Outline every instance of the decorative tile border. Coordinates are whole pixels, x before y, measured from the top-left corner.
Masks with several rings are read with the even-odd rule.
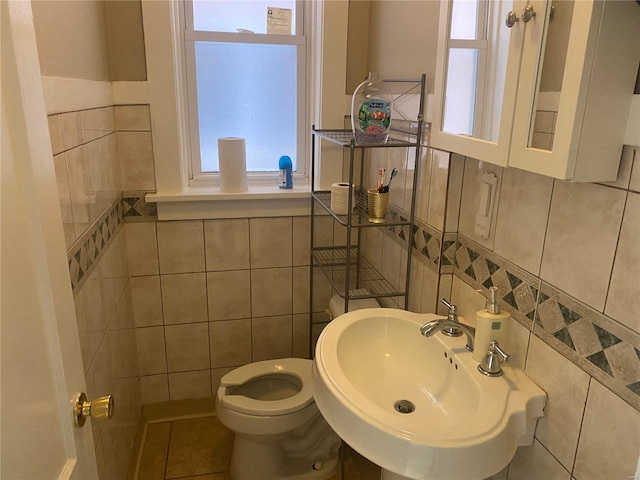
[[[406,249],[409,234],[413,235],[413,241],[414,255],[419,255],[432,270],[437,271],[440,265],[442,233],[431,227],[415,219],[413,226],[405,225],[399,225],[389,226],[385,231],[386,234],[395,240]],[[392,209],[390,214],[394,220],[398,219],[405,221],[409,220],[404,212],[398,211]]]
[[[513,318],[530,330],[532,330],[537,300],[540,288],[540,279],[501,258],[484,248],[459,235],[456,244],[455,251],[454,274],[460,278],[475,289],[480,290],[487,296],[489,287],[498,286],[503,308],[511,313]],[[450,245],[447,250],[449,259],[454,246]]]
[[[92,272],[99,259],[106,249],[117,232],[124,222],[124,213],[123,204],[121,198],[117,198],[103,214],[71,247],[67,252],[69,269],[71,280],[72,290],[75,295]]]
[[[640,334],[635,332],[532,275],[459,234],[445,234],[441,266],[443,271],[453,262],[455,275],[473,288],[485,291],[491,286],[498,286],[502,299],[502,306],[520,323],[587,373],[605,385],[640,411]]]
[[[634,406],[640,410],[640,335],[615,321],[579,302],[557,289],[543,282],[535,318],[534,333],[551,346]]]
[[[157,221],[157,207],[156,203],[147,203],[145,200],[145,194],[148,192],[140,191],[135,192],[123,192],[123,196],[122,201],[124,210],[125,222],[144,222]]]
[[[457,233],[444,233],[443,238],[441,262],[441,274],[453,274],[456,263],[456,253],[459,246],[457,238],[458,237]]]

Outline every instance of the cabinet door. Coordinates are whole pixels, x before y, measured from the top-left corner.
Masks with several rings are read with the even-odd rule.
[[[527,24],[520,19],[510,29],[504,20],[512,10],[519,18],[526,2],[517,0],[490,1],[486,0],[446,0],[441,2],[440,25],[431,138],[432,145],[437,148],[454,152],[499,165],[507,164],[522,45]]]
[[[531,0],[536,15],[526,28],[509,160],[510,166],[558,178],[579,181],[611,181],[616,179],[627,118],[631,104],[640,55],[640,7],[635,1],[551,0]]]

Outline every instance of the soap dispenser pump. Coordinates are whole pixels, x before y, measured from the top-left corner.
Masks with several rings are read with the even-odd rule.
[[[494,286],[489,288],[489,298],[487,299],[485,309],[478,311],[477,316],[475,343],[473,355],[474,360],[480,362],[483,360],[487,353],[490,341],[494,340],[500,343],[506,340],[507,335],[508,321],[510,314],[501,310],[499,302],[498,287]]]

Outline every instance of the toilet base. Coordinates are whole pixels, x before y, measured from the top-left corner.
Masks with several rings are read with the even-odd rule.
[[[260,440],[252,441],[251,437],[236,434],[233,447],[230,470],[231,478],[235,480],[254,480],[258,478],[262,480],[326,480],[335,474],[338,464],[338,452],[332,453],[329,458],[313,460],[306,458],[289,458],[280,443],[264,443]]]

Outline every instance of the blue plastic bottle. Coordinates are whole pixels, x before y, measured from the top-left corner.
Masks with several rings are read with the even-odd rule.
[[[285,155],[280,157],[279,162],[280,177],[279,188],[286,189],[293,189],[292,170],[292,159],[288,156]]]

